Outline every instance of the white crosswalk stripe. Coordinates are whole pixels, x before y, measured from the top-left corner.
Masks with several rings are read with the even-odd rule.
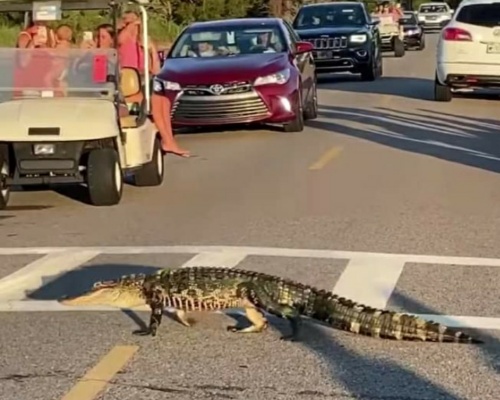
[[[37,311],[43,312],[64,311],[117,310],[112,308],[102,307],[64,307],[54,300],[32,300],[26,298],[25,293],[38,289],[48,282],[44,281],[47,276],[54,277],[72,271],[102,255],[122,255],[126,256],[158,254],[189,254],[193,256],[178,267],[203,266],[223,266],[229,268],[239,267],[249,256],[269,257],[270,266],[273,259],[284,257],[309,258],[314,269],[314,259],[346,260],[347,264],[333,288],[334,293],[347,297],[364,304],[384,308],[395,289],[404,268],[411,268],[410,263],[433,264],[444,266],[472,266],[480,271],[484,267],[500,267],[500,259],[376,253],[326,250],[223,246],[144,246],[142,247],[122,247],[0,248],[0,256],[33,254],[40,255],[38,259],[0,280],[0,311],[8,312]],[[500,318],[472,316],[423,315],[423,317],[455,327],[486,329],[500,329]]]

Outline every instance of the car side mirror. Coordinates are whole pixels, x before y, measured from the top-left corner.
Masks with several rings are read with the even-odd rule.
[[[380,20],[378,19],[372,19],[370,23],[369,24],[369,25],[376,26],[379,24],[380,24]]]
[[[305,41],[301,41],[296,43],[296,49],[295,53],[297,54],[301,54],[313,51],[314,47],[312,43]]]

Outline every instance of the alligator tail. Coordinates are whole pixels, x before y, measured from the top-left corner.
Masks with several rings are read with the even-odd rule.
[[[327,296],[326,302],[321,302],[328,312],[321,318],[332,327],[358,334],[377,338],[407,341],[421,341],[449,343],[482,344],[482,340],[472,337],[459,330],[432,321],[428,321],[418,316],[372,308],[332,294]]]

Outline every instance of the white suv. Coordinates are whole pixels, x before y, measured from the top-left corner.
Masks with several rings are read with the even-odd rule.
[[[500,0],[462,0],[452,19],[441,33],[437,48],[437,63],[434,95],[436,101],[452,101],[452,89],[467,88],[500,88]]]

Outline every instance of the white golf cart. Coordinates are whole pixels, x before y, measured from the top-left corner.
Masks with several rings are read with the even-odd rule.
[[[27,189],[32,185],[83,184],[87,186],[91,205],[102,206],[118,204],[122,195],[125,174],[132,175],[136,186],[156,186],[162,183],[164,175],[163,155],[157,129],[151,118],[150,107],[149,58],[144,56],[144,83],[135,68],[119,68],[116,49],[104,49],[0,48],[0,210],[7,206],[11,186],[20,186]],[[18,1],[0,0],[0,12],[17,12],[32,13],[34,21],[53,21],[61,19],[61,11],[78,10],[109,10],[114,25],[124,6],[133,2],[141,10],[144,48],[148,48],[146,0],[94,0]]]

